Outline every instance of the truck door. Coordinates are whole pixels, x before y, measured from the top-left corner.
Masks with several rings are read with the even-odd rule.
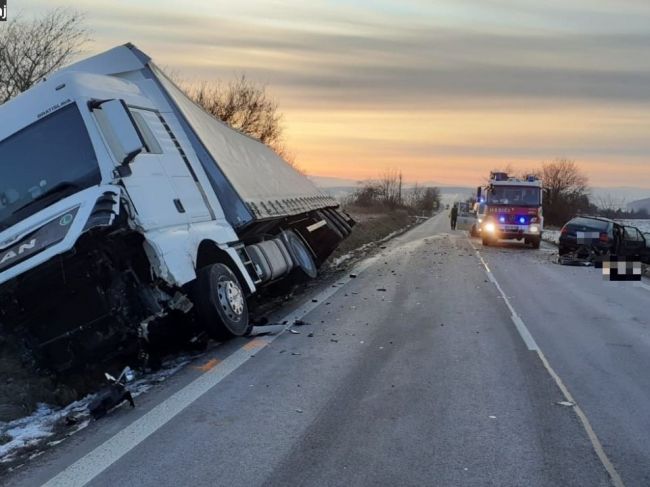
[[[131,174],[122,178],[122,182],[134,205],[139,223],[146,229],[189,224],[195,222],[210,220],[213,216],[192,171],[186,156],[180,144],[162,116],[156,110],[128,107],[132,120],[137,127],[144,142],[145,148],[129,165]],[[101,112],[96,112],[96,117],[101,128],[102,125]],[[111,147],[111,141],[107,140],[108,146]]]

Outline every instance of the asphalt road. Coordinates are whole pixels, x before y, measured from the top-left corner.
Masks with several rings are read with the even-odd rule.
[[[5,481],[12,485],[128,485],[318,486],[393,485],[605,486],[613,483],[602,462],[609,460],[626,485],[650,485],[650,342],[648,309],[650,286],[604,282],[595,269],[561,267],[553,262],[551,247],[535,251],[516,244],[484,249],[463,232],[450,232],[446,215],[440,215],[391,242],[380,255],[363,265],[356,278],[345,278],[322,289],[300,309],[283,311],[290,316],[306,312],[307,325],[277,336],[234,340],[186,368],[165,385],[142,398],[135,410],[123,408],[35,460]],[[600,458],[576,407],[557,404],[567,398],[535,349],[539,348],[575,400],[604,448]],[[512,320],[513,310],[520,319],[518,327]],[[487,264],[499,288],[486,273]]]

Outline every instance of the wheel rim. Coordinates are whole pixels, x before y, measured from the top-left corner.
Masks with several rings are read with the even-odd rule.
[[[238,320],[242,315],[244,311],[244,299],[243,294],[239,286],[234,282],[230,280],[227,280],[218,282],[218,295],[220,304],[222,308],[229,316],[232,320]]]

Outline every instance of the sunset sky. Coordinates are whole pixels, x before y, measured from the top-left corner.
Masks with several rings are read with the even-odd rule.
[[[629,186],[650,188],[650,1],[644,0],[495,0],[307,1],[114,0],[110,2],[84,0],[52,1],[9,0],[10,16],[22,10],[26,17],[60,4],[85,11],[94,41],[87,46],[86,56],[129,41],[151,55],[158,65],[175,71],[190,80],[229,79],[241,73],[266,84],[283,112],[288,147],[296,153],[298,162],[309,174],[354,179],[374,177],[387,168],[401,168],[407,179],[470,186],[480,182],[491,168],[509,163],[520,170],[560,156],[575,159],[587,173],[593,186]]]

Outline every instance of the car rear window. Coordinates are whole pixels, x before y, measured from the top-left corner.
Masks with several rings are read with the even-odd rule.
[[[606,232],[609,226],[609,222],[605,221],[588,218],[579,217],[573,219],[567,223],[567,227],[573,229],[582,230],[587,229],[597,231],[601,231]]]

